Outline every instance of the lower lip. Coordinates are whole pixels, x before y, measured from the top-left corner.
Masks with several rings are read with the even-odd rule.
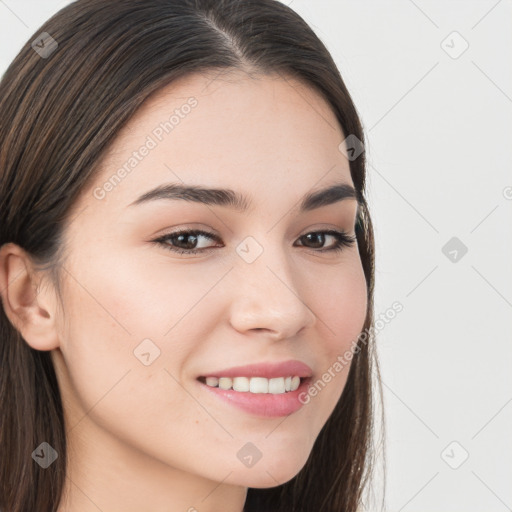
[[[304,404],[299,401],[299,395],[307,390],[311,377],[302,380],[299,386],[295,391],[291,391],[280,394],[262,393],[240,392],[232,390],[224,390],[220,388],[209,386],[199,381],[200,385],[207,389],[210,392],[229,403],[249,413],[266,417],[280,417],[289,415],[300,409]]]

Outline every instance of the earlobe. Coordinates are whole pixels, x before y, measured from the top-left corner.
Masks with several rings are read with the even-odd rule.
[[[18,245],[11,243],[6,243],[0,249],[0,292],[5,313],[10,322],[21,334],[23,338],[33,349],[44,351],[55,349],[60,345],[56,329],[55,317],[56,311],[52,291],[45,286],[41,287],[30,256]]]

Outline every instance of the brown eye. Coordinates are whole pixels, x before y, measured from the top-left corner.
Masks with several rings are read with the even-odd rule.
[[[198,247],[198,240],[203,238],[214,241],[220,242],[220,239],[216,236],[208,232],[200,230],[184,230],[173,233],[169,233],[153,241],[159,244],[169,250],[183,254],[196,254],[210,249],[214,246],[206,247]]]
[[[152,241],[171,251],[181,254],[195,254],[205,252],[215,247],[215,245],[205,246],[198,247],[200,239],[205,239],[219,243],[222,243],[219,237],[206,231],[200,230],[183,230],[172,233],[166,234]],[[314,249],[318,252],[341,251],[345,247],[350,247],[356,242],[356,238],[343,231],[329,230],[308,233],[300,237],[301,244],[298,246],[303,246]],[[324,246],[331,238],[335,240],[331,243],[326,249]]]
[[[345,231],[327,230],[325,231],[319,231],[307,233],[300,238],[300,240],[305,240],[308,247],[312,244],[314,249],[319,249],[319,252],[336,251],[341,251],[345,247],[351,247],[357,240],[355,236],[349,236]],[[326,240],[326,236],[334,238],[334,244],[326,248],[322,248]]]

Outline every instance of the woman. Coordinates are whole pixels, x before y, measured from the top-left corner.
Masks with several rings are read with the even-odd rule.
[[[9,511],[69,511],[356,511],[372,469],[372,373],[378,369],[373,338],[374,239],[365,193],[364,138],[356,110],[329,52],[302,19],[288,7],[274,0],[77,0],[46,22],[12,62],[0,84],[0,239],[1,341],[0,508]]]

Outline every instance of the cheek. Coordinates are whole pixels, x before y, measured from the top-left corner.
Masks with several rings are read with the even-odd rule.
[[[161,450],[176,461],[185,461],[201,425],[191,427],[191,419],[204,417],[204,412],[181,385],[181,370],[187,357],[194,349],[191,336],[195,338],[195,331],[187,337],[181,336],[178,329],[190,331],[190,324],[180,322],[164,339],[163,335],[177,320],[172,313],[174,304],[168,304],[168,308],[155,309],[150,306],[158,301],[154,289],[148,291],[143,279],[126,281],[117,267],[116,273],[106,272],[102,276],[91,268],[91,275],[81,277],[81,286],[71,279],[65,290],[65,312],[66,319],[61,350],[65,359],[66,368],[60,381],[62,393],[71,427],[76,426],[75,436],[87,436],[92,424],[102,427],[99,432],[107,432],[126,443],[159,458]],[[167,298],[172,295],[167,288]]]
[[[209,268],[207,272],[203,271],[200,266],[180,264],[176,261],[169,261],[154,249],[147,251],[136,251],[128,258],[121,251],[115,251],[104,246],[103,250],[97,249],[95,253],[83,254],[79,261],[74,262],[73,277],[69,282],[71,301],[74,305],[73,318],[81,323],[86,330],[103,331],[105,335],[125,339],[124,345],[148,338],[161,340],[179,329],[198,311],[205,315],[204,299],[210,290],[229,268]]]
[[[352,345],[357,339],[363,328],[367,312],[367,287],[362,265],[357,254],[343,265],[317,274],[311,286],[311,292],[307,297],[315,307],[314,311],[318,318],[317,325],[318,329],[322,334],[321,338],[324,342],[322,346],[326,356],[333,359]]]
[[[158,397],[152,403],[166,404],[170,401],[191,400],[179,392],[179,386],[173,378],[181,382],[188,359],[195,353],[197,340],[207,339],[212,327],[211,320],[219,317],[214,294],[207,293],[223,275],[225,269],[217,269],[207,273],[182,269],[173,271],[171,265],[154,264],[149,265],[135,258],[123,258],[112,252],[103,251],[101,259],[97,254],[84,254],[81,262],[75,261],[64,287],[65,306],[61,349],[65,357],[70,382],[79,400],[80,409],[87,411],[108,392],[102,402],[122,401],[128,411],[130,403],[148,404],[147,396]],[[166,397],[161,391],[172,388],[173,392]],[[180,411],[179,407],[174,406],[173,410]]]
[[[340,398],[345,387],[352,360],[352,353],[358,338],[364,326],[367,312],[367,285],[360,259],[355,257],[346,264],[331,269],[327,272],[319,274],[315,280],[315,288],[308,295],[309,304],[317,316],[317,326],[319,338],[318,348],[315,352],[321,365],[316,381],[312,382],[308,391],[301,397],[301,401],[312,405],[304,408],[311,422],[316,424],[318,429],[324,425]]]

